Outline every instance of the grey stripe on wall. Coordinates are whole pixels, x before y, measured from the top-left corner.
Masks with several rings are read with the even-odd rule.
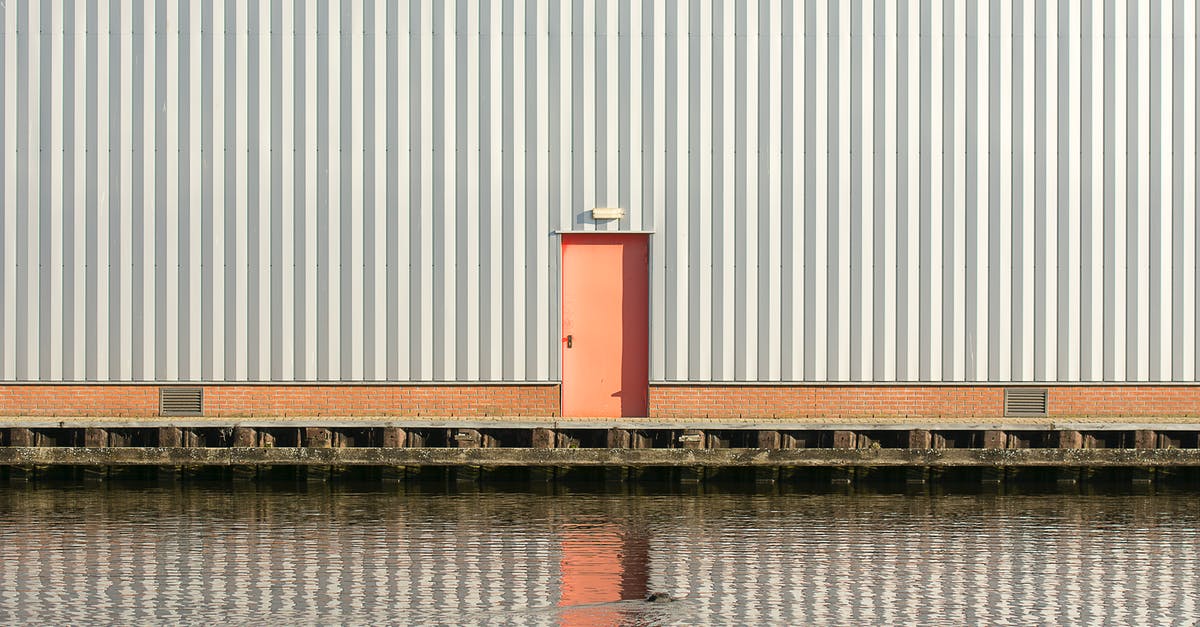
[[[0,373],[4,380],[547,381],[559,377],[558,231],[655,231],[651,238],[651,378],[660,381],[1196,381],[1197,351],[1197,6],[1185,0],[851,1],[413,0],[189,1],[11,0],[0,6]],[[593,222],[588,209],[615,205],[628,211],[619,222]]]

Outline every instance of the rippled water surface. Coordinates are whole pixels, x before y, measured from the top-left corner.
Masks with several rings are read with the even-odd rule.
[[[307,488],[242,485],[0,485],[0,623],[282,623],[591,625],[596,624],[836,624],[940,622],[983,624],[1126,623],[1196,623],[1200,618],[1200,507],[1195,494],[1109,495],[968,496],[752,493],[578,493],[559,487],[507,491],[321,486]],[[680,600],[659,605],[641,601],[649,591],[666,591]]]

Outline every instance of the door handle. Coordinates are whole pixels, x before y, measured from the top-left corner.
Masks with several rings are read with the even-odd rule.
[[[566,345],[568,349],[572,348],[573,342],[573,335],[567,335],[566,341]]]

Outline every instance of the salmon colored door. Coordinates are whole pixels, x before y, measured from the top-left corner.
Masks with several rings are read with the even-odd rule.
[[[648,237],[644,235],[612,234],[564,234],[563,239],[562,264],[562,378],[562,412],[564,416],[605,417],[648,416]]]

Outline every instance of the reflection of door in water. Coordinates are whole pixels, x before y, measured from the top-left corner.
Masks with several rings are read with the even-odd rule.
[[[613,525],[586,525],[566,531],[561,540],[561,576],[559,605],[562,609],[559,622],[564,627],[572,627],[576,625],[622,624],[630,608],[626,606],[606,604],[624,600],[640,600],[646,598],[649,572],[649,540],[647,535]]]
[[[562,365],[562,415],[569,416],[617,417],[626,416],[646,416],[648,412],[648,241],[646,235],[606,234],[564,234],[563,238],[562,265]]]

